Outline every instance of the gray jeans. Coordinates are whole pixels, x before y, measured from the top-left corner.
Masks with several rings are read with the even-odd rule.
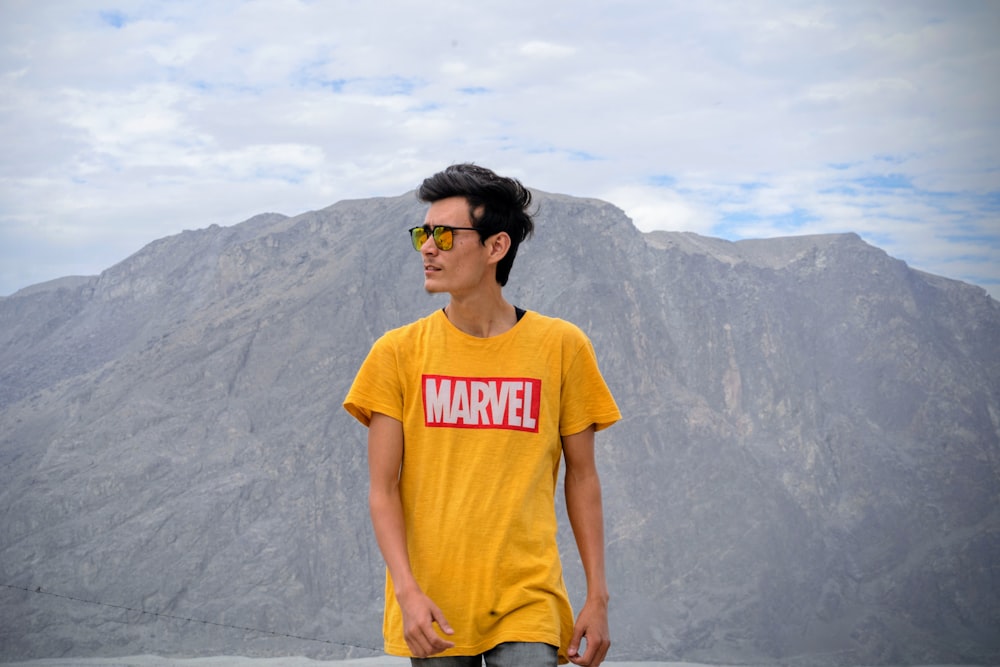
[[[499,643],[499,645],[480,655],[472,656],[464,656],[434,657],[422,659],[418,658],[411,658],[411,666],[416,667],[478,667],[482,665],[484,658],[486,667],[556,667],[558,663],[557,647],[542,643],[515,642]]]

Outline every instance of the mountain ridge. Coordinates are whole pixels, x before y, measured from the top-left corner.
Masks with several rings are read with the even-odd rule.
[[[510,302],[575,322],[588,332],[625,419],[598,437],[599,464],[604,482],[615,660],[669,659],[707,662],[833,664],[987,663],[998,659],[1000,530],[1000,307],[983,289],[915,271],[852,234],[731,242],[684,233],[640,233],[621,211],[607,202],[537,192],[538,228],[521,248],[506,293]],[[424,207],[409,193],[396,197],[346,201],[294,217],[266,213],[234,227],[212,227],[161,239],[92,279],[62,281],[0,301],[0,582],[302,637],[335,637],[333,645],[248,633],[238,637],[174,619],[110,618],[10,589],[2,593],[0,658],[159,653],[352,655],[379,644],[382,564],[368,526],[363,431],[341,410],[340,400],[374,338],[445,304],[426,292],[404,230],[422,222]],[[578,597],[583,581],[560,501],[561,543],[569,588]]]

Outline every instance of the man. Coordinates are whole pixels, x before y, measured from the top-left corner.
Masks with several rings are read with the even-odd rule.
[[[387,567],[384,631],[386,652],[437,665],[552,665],[567,661],[586,666],[599,666],[609,648],[601,489],[594,456],[594,434],[621,418],[598,367],[590,341],[575,325],[512,306],[502,295],[518,246],[533,232],[529,192],[519,182],[473,164],[454,165],[424,181],[417,195],[430,205],[423,226],[409,230],[414,248],[421,253],[426,291],[451,295],[444,309],[384,335],[373,345],[345,400],[343,406],[369,429],[370,510],[375,535]],[[563,581],[557,544],[554,499],[561,457],[565,460],[565,501],[587,579],[586,600],[575,622]]]

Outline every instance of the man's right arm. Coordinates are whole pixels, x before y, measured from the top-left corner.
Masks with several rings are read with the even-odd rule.
[[[406,543],[406,529],[399,487],[399,476],[403,458],[404,442],[402,424],[397,420],[381,413],[373,413],[368,435],[369,491],[369,504],[374,533],[390,574],[403,617],[405,642],[416,657],[427,657],[451,648],[455,644],[441,638],[433,628],[435,621],[447,635],[453,632],[440,610],[421,590],[412,573]]]

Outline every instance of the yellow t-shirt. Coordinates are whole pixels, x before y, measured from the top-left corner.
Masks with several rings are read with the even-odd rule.
[[[557,646],[563,662],[575,622],[563,581],[556,537],[555,495],[561,452],[561,436],[574,434],[594,425],[598,431],[620,419],[619,411],[599,371],[591,343],[575,325],[528,311],[510,331],[486,339],[468,335],[453,326],[440,310],[411,324],[388,332],[373,345],[344,402],[345,409],[367,426],[374,411],[403,422],[404,452],[400,484],[411,567],[421,588],[441,609],[456,633],[447,638],[457,645],[441,655],[476,655],[507,641],[540,642]],[[392,655],[410,656],[390,576],[386,575],[385,650]]]

